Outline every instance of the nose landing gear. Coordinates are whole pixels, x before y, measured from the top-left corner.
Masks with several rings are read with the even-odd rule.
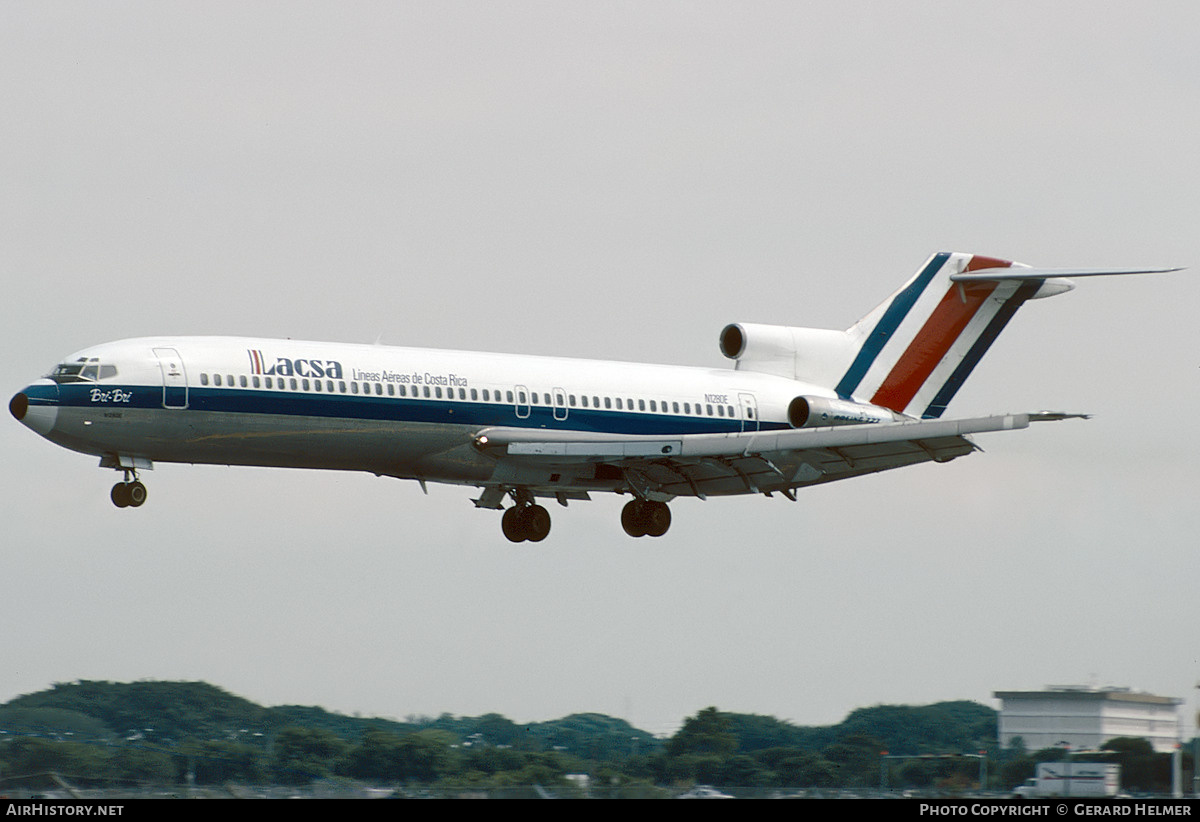
[[[117,508],[134,507],[140,507],[146,500],[148,493],[145,485],[138,480],[136,473],[130,469],[125,469],[125,481],[113,485],[110,496],[113,503]]]

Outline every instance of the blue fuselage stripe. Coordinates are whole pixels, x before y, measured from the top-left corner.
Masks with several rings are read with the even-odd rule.
[[[119,411],[124,408],[159,409],[171,414],[186,414],[190,411],[287,416],[299,416],[406,423],[456,424],[478,427],[497,426],[621,434],[676,435],[707,433],[734,433],[742,431],[742,421],[736,418],[699,416],[572,407],[568,410],[540,405],[528,405],[529,415],[518,417],[512,404],[363,395],[332,394],[229,388],[188,388],[188,409],[164,409],[162,386],[125,386],[74,384],[60,386],[59,406]],[[761,422],[761,430],[788,428],[786,424]],[[567,410],[567,419],[556,419],[555,414]]]

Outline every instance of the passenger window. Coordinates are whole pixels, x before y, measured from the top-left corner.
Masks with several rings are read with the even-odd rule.
[[[440,386],[435,388],[435,395],[438,399],[442,398],[442,390]]]
[[[710,403],[706,407],[708,417],[709,416],[713,416],[713,407]]]
[[[382,384],[380,383],[374,383],[375,393],[377,396],[382,395],[383,391]]]
[[[209,383],[208,373],[201,373],[200,378],[200,384],[203,386],[207,386]]]
[[[309,391],[310,384],[308,379],[304,378],[301,383],[302,387],[304,391]]]
[[[227,375],[227,385],[232,388],[235,384],[234,379],[232,375]]]
[[[507,396],[507,403],[513,403],[514,401],[513,392],[510,390],[506,392]],[[525,401],[522,395],[522,403]]]
[[[389,396],[395,396],[395,385],[392,383],[388,383],[387,392]]]
[[[352,394],[358,394],[358,382],[350,382],[350,390]]]
[[[717,406],[718,416],[724,416],[724,406],[720,406],[719,405]],[[711,406],[710,408],[710,415],[711,413]]]
[[[646,405],[644,400],[640,399],[638,401],[638,410],[644,412],[646,409]]]
[[[239,375],[239,386],[245,389],[248,385],[247,377],[244,375]]]
[[[316,392],[321,392],[323,388],[322,381],[318,379],[313,381],[313,387]]]
[[[623,410],[622,402],[622,398],[617,397],[619,398],[616,398],[616,409],[619,410]]]
[[[604,405],[606,409],[612,409],[612,398],[606,396],[604,399]]]
[[[297,381],[294,377],[290,379],[290,387],[292,391],[297,390]]]
[[[686,414],[690,414],[691,412],[690,407],[690,403],[686,402],[683,405],[685,415]]]
[[[339,392],[343,394],[347,392],[347,387],[345,381],[339,381],[338,384]]]
[[[257,376],[252,376],[252,383],[253,387],[257,389],[261,387],[260,378]]]
[[[475,402],[478,398],[477,390],[473,387],[470,391],[471,400]]]
[[[735,409],[731,406],[727,406],[727,416],[731,418],[735,416]]]
[[[423,394],[425,398],[430,398],[431,394],[429,386],[423,386]]]
[[[587,408],[588,406],[588,398],[585,394],[581,396],[582,403],[582,407]]]
[[[531,401],[533,405],[537,405],[539,401],[536,392],[531,392]]]

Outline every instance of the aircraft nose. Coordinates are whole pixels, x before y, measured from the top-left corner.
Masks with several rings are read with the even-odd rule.
[[[57,418],[59,397],[57,384],[49,381],[34,383],[12,397],[9,404],[10,413],[19,421],[39,434],[46,435],[53,429]]]
[[[23,420],[28,410],[28,397],[23,393],[17,393],[11,400],[9,404],[9,409],[15,419],[19,421]]]

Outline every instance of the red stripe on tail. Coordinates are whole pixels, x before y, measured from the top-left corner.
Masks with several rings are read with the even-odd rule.
[[[929,318],[892,369],[872,399],[872,403],[900,412],[907,406],[941,361],[983,304],[996,288],[998,284],[985,282],[951,286]],[[979,268],[996,267],[982,264]]]
[[[998,283],[980,282],[968,284],[952,284],[942,299],[876,392],[871,402],[898,412],[902,412],[945,356],[979,309],[996,288]],[[1011,261],[975,255],[966,267],[966,271],[1011,267]]]

